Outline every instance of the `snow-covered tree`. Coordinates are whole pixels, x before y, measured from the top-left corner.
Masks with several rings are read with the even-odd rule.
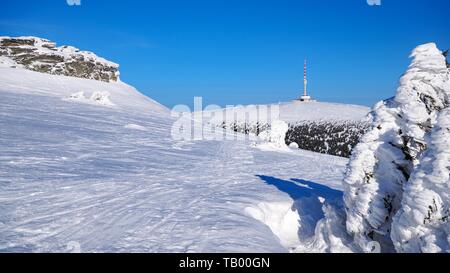
[[[392,238],[397,252],[442,252],[450,250],[450,139],[450,109],[446,109],[439,116],[438,121],[431,135],[429,142],[429,147],[416,170],[407,184],[403,196],[401,208],[394,219],[392,227]]]
[[[261,133],[260,133],[259,137],[263,140],[272,143],[277,147],[287,147],[285,139],[286,139],[286,135],[289,129],[289,125],[285,122],[281,120],[277,120],[273,122],[272,123],[270,129]]]
[[[401,246],[404,242],[401,235],[395,238],[395,248],[391,236],[392,225],[394,216],[402,209],[403,195],[409,179],[416,169],[420,169],[421,155],[428,149],[427,138],[436,123],[440,112],[450,105],[447,93],[450,93],[449,82],[449,73],[444,55],[434,43],[418,46],[412,53],[413,60],[408,70],[400,80],[400,85],[394,98],[378,103],[372,113],[373,127],[362,139],[355,149],[350,162],[344,182],[345,190],[345,202],[347,214],[347,231],[354,236],[355,242],[365,251],[372,251],[373,241],[378,242],[381,246],[381,250],[387,252],[397,250],[403,250]],[[406,221],[399,218],[399,222],[406,223]],[[449,191],[447,182],[445,191]]]

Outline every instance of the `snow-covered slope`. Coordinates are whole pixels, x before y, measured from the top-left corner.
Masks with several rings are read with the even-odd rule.
[[[68,77],[38,73],[24,69],[0,67],[0,80],[2,91],[12,91],[17,94],[57,98],[68,102],[75,103],[72,105],[83,104],[90,104],[95,107],[100,105],[109,106],[115,110],[137,112],[144,109],[147,111],[169,113],[168,109],[155,101],[141,94],[134,88],[122,82],[113,82],[109,83],[105,82],[72,77]],[[100,95],[111,102],[104,105],[101,100],[95,99]],[[36,98],[37,102],[40,99]]]
[[[70,251],[101,252],[284,252],[294,248],[313,235],[315,224],[323,217],[322,202],[342,199],[340,184],[347,159],[298,150],[287,153],[266,152],[253,148],[240,135],[237,141],[174,141],[171,136],[171,127],[174,121],[164,107],[140,94],[133,88],[122,83],[112,83],[44,74],[20,69],[0,68],[0,252],[66,252]]]
[[[371,109],[368,107],[357,105],[335,103],[319,102],[311,102],[303,103],[295,100],[294,102],[286,103],[280,105],[280,116],[281,120],[291,123],[294,123],[300,121],[350,121],[360,121],[365,119]]]
[[[293,124],[300,122],[311,121],[361,121],[368,115],[370,108],[364,106],[345,104],[321,102],[307,102],[294,101],[284,103],[268,105],[251,105],[238,107],[228,108],[212,111],[210,122],[214,124],[221,124],[226,119],[227,124],[235,121],[242,122],[254,123],[258,122],[258,110],[264,109],[278,109],[277,119]],[[242,113],[248,113],[246,115]]]

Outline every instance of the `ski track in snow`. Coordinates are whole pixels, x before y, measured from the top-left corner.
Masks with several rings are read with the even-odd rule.
[[[294,197],[303,195],[284,191],[284,184],[295,190],[318,198],[310,188],[298,185],[293,179],[309,181],[340,190],[346,159],[297,150],[290,153],[264,152],[251,147],[250,142],[245,140],[176,142],[169,136],[173,120],[163,111],[151,109],[152,101],[148,101],[148,108],[130,109],[131,101],[122,104],[116,90],[109,90],[112,102],[118,107],[109,107],[65,101],[71,89],[60,95],[54,91],[81,82],[83,87],[92,81],[53,76],[47,83],[42,84],[49,76],[32,72],[26,72],[33,80],[29,85],[19,84],[20,80],[0,73],[0,252],[69,252],[75,243],[84,252],[286,252],[293,246],[281,244],[279,239],[267,225],[255,219],[246,212],[246,208],[256,208],[260,203],[282,202],[294,204]],[[15,75],[9,69],[7,75]]]

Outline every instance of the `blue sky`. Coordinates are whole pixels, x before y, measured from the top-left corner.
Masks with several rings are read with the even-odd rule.
[[[449,12],[450,0],[381,0],[381,6],[369,6],[365,0],[303,0],[284,1],[280,0],[166,0],[151,1],[131,0],[125,1],[81,0],[81,6],[69,6],[65,0],[1,0],[0,36],[34,35],[94,52],[121,65],[122,80],[136,87],[145,94],[170,107],[179,104],[192,105],[194,96],[203,96],[205,104],[231,105],[288,101],[298,96],[302,89],[303,58],[309,58],[309,87],[313,96],[319,100],[371,105],[377,101],[394,95],[398,80],[409,64],[408,54],[416,45],[433,41],[442,49],[450,48]]]

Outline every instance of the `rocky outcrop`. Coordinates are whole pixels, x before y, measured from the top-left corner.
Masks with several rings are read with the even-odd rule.
[[[119,65],[99,57],[91,52],[81,51],[75,47],[67,46],[57,47],[55,43],[45,39],[34,37],[19,37],[15,38],[7,37],[0,37],[0,64],[4,66],[15,67],[19,67],[39,72],[57,75],[71,76],[108,82],[119,80]]]

